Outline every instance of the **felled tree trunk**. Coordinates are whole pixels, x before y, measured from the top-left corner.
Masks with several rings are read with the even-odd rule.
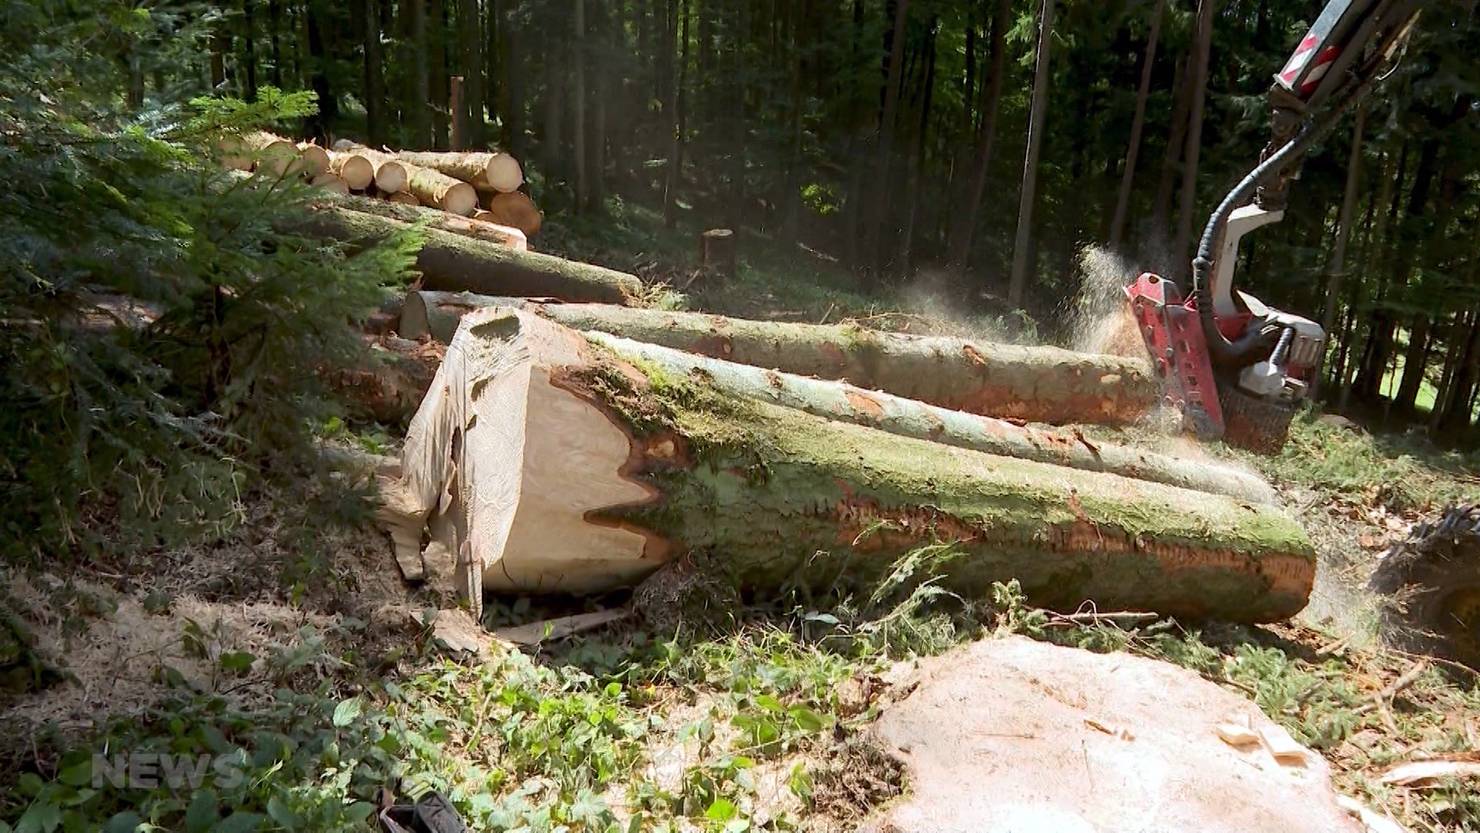
[[[333,143],[333,150],[338,153],[352,154],[363,157],[374,166],[374,182],[378,190],[388,194],[392,194],[403,191],[407,188],[410,178],[409,167],[389,154],[366,147],[347,140],[342,139]]]
[[[403,425],[417,409],[441,362],[444,351],[440,345],[424,344],[393,336],[368,334],[365,338],[369,350],[362,366],[326,371],[323,377],[326,384],[362,415],[388,425]]]
[[[1105,472],[1262,503],[1275,503],[1275,495],[1269,484],[1255,474],[1204,461],[1193,461],[1108,443],[1094,443],[1080,434],[1036,428],[999,419],[942,408],[877,391],[868,391],[843,382],[817,379],[729,362],[589,330],[585,336],[629,361],[681,377],[696,377],[724,394],[773,403],[838,421],[876,428],[894,434],[990,453],[1089,471]]]
[[[1116,356],[1083,354],[1052,347],[1027,347],[947,337],[925,337],[874,331],[855,324],[819,325],[755,321],[702,314],[584,304],[537,304],[493,298],[425,294],[408,299],[403,311],[402,335],[412,339],[429,332],[437,340],[448,341],[462,313],[485,306],[514,302],[573,329],[596,330],[739,363],[827,379],[845,379],[854,384],[954,410],[997,417],[1058,424],[1075,423],[1128,424],[1144,416],[1158,400],[1159,387],[1145,362]]]
[[[504,193],[516,191],[524,182],[522,167],[514,157],[502,152],[419,152],[402,150],[395,154],[398,158],[417,166],[434,170],[472,185],[478,190]]]
[[[592,265],[516,249],[432,228],[424,229],[425,244],[417,255],[416,268],[421,272],[424,286],[441,289],[469,289],[519,296],[546,297],[625,304],[642,289],[637,277]],[[318,207],[298,231],[350,243],[379,240],[408,227],[403,222],[330,204]]]
[[[406,223],[424,222],[432,228],[524,251],[528,250],[527,236],[518,229],[498,224],[490,221],[452,215],[442,211],[398,203],[393,201],[353,198],[339,201],[335,205],[354,211],[379,216]]]
[[[1301,528],[1277,509],[1157,484],[986,454],[886,433],[730,395],[693,379],[673,379],[600,350],[577,333],[525,312],[495,307],[466,317],[407,435],[395,538],[411,542],[426,524],[434,544],[456,554],[466,583],[497,590],[591,592],[636,582],[675,556],[705,551],[742,587],[762,591],[795,586],[877,581],[904,554],[922,545],[949,541],[961,554],[944,565],[948,587],[979,595],[995,581],[1019,580],[1033,602],[1068,609],[1092,599],[1100,608],[1257,621],[1285,619],[1305,605],[1313,579],[1313,551]]]

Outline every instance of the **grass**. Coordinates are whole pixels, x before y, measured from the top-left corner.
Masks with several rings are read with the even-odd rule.
[[[1336,500],[1386,505],[1393,510],[1425,510],[1468,498],[1473,500],[1480,491],[1480,455],[1438,448],[1419,432],[1411,434],[1371,434],[1325,423],[1308,413],[1298,417],[1292,425],[1289,442],[1280,454],[1272,457],[1230,452],[1278,483],[1308,489]]]

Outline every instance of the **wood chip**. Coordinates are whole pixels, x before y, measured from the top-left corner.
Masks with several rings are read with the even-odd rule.
[[[1403,786],[1429,786],[1438,781],[1451,778],[1458,779],[1480,778],[1480,761],[1466,760],[1428,760],[1410,762],[1396,766],[1386,771],[1379,779],[1382,783]]]
[[[602,626],[625,618],[630,615],[630,611],[621,609],[612,609],[592,613],[575,615],[542,621],[519,626],[497,629],[494,633],[495,637],[520,646],[535,646],[547,641],[553,641]]]
[[[1258,735],[1264,747],[1275,760],[1281,764],[1304,766],[1307,762],[1307,750],[1298,742],[1283,728],[1272,724],[1259,730]]]

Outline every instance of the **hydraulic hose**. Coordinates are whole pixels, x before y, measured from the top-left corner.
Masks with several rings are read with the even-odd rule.
[[[1367,95],[1377,80],[1375,72],[1360,82],[1321,121],[1306,121],[1295,136],[1246,175],[1224,198],[1210,218],[1200,239],[1198,250],[1192,264],[1193,291],[1197,301],[1199,317],[1213,364],[1219,367],[1245,367],[1269,352],[1276,334],[1252,329],[1236,342],[1231,342],[1218,330],[1209,278],[1213,265],[1214,250],[1233,211],[1247,202],[1261,184],[1308,150],[1310,146],[1326,136],[1337,123],[1344,112]]]

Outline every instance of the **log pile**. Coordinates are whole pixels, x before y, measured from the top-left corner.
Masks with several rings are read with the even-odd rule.
[[[341,139],[328,149],[312,143],[296,143],[261,130],[228,138],[220,148],[222,165],[236,170],[264,172],[277,177],[300,177],[312,185],[352,199],[343,205],[351,210],[387,216],[382,206],[390,204],[433,209],[442,216],[430,221],[434,227],[527,250],[529,238],[538,233],[544,217],[529,195],[519,190],[525,183],[520,163],[507,153],[382,151]]]
[[[1018,580],[1034,603],[1072,609],[1089,600],[1105,610],[1136,610],[1257,622],[1287,618],[1305,605],[1314,577],[1313,549],[1301,527],[1269,503],[1143,479],[1119,457],[1114,470],[1061,464],[1048,455],[1018,454],[1031,435],[974,447],[969,430],[940,442],[902,427],[911,418],[942,417],[905,400],[872,397],[851,407],[893,413],[895,423],[847,414],[847,386],[808,390],[801,377],[768,378],[764,371],[609,337],[591,337],[528,310],[489,305],[464,315],[409,430],[387,518],[402,562],[416,562],[420,544],[458,554],[458,585],[507,592],[595,592],[638,582],[671,560],[692,552],[708,553],[742,589],[763,593],[786,587],[867,583],[887,574],[898,558],[916,547],[944,541],[961,553],[945,567],[945,587],[979,597],[996,581]]]

